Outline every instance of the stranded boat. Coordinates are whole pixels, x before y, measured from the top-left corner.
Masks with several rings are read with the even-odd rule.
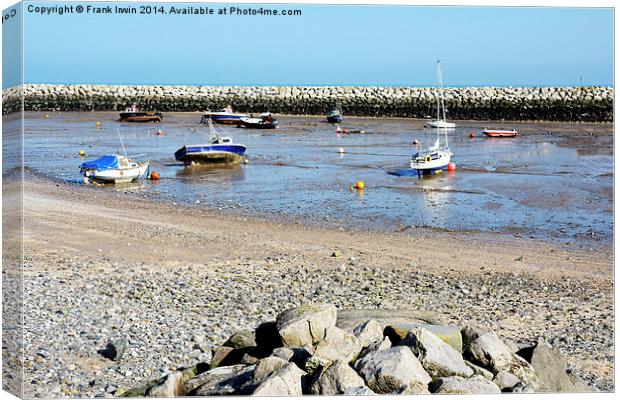
[[[174,154],[176,160],[181,161],[186,165],[216,163],[239,164],[243,158],[246,151],[246,146],[241,144],[237,144],[233,142],[232,138],[220,136],[216,131],[210,118],[207,123],[208,123],[210,131],[209,138],[209,142],[205,144],[185,145],[178,149]]]
[[[441,73],[440,62],[438,59],[437,64],[437,77],[438,81],[437,98],[437,119],[433,121],[430,121],[425,124],[426,127],[435,128],[442,128],[451,129],[456,127],[456,123],[447,122],[446,120],[445,111],[446,113],[443,92],[443,87]],[[440,109],[442,110],[442,114],[443,118],[440,120]]]
[[[159,112],[147,111],[141,111],[137,106],[133,105],[130,107],[126,108],[126,110],[120,113],[120,120],[126,122],[159,122],[163,119],[163,115]]]
[[[332,123],[340,123],[342,120],[342,116],[340,110],[339,111],[336,107],[335,109],[331,110],[327,116],[327,122]]]
[[[227,106],[219,111],[213,112],[207,112],[203,115],[201,119],[201,123],[205,124],[209,121],[219,124],[229,124],[238,125],[241,123],[240,118],[250,118],[250,116],[246,114],[238,113],[234,113],[231,105],[227,105]]]
[[[437,135],[434,145],[423,151],[419,151],[412,156],[410,163],[410,167],[417,172],[418,177],[424,174],[429,174],[447,168],[453,154],[449,148],[447,132],[448,126],[445,124],[435,124]],[[438,99],[437,120],[432,122],[445,122],[445,108],[442,107],[442,120],[439,119],[440,109],[440,104]],[[437,74],[440,88],[442,84],[438,60],[437,65]],[[443,146],[440,142],[440,130],[443,131],[444,141]],[[443,98],[441,102],[443,106]],[[439,92],[438,97],[439,100]]]
[[[240,118],[241,125],[247,128],[262,129],[275,129],[278,125],[278,121],[269,113],[261,113],[260,118],[244,117]]]
[[[516,129],[509,130],[493,129],[485,129],[484,131],[483,129],[483,134],[488,137],[514,137],[518,136],[518,133]]]
[[[113,183],[124,183],[129,182],[143,178],[149,166],[149,162],[135,162],[122,155],[106,155],[98,159],[85,162],[80,165],[80,172],[87,178],[98,181]]]

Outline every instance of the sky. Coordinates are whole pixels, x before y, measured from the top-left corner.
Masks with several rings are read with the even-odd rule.
[[[24,2],[24,80],[29,83],[170,84],[205,85],[379,85],[436,86],[435,63],[440,58],[445,86],[530,86],[613,85],[613,12],[611,8],[536,8],[383,6],[265,5],[269,9],[301,10],[301,16],[169,15],[169,7],[201,6],[196,3],[152,3],[166,11],[165,15],[133,15],[74,13],[43,15],[28,11],[28,6],[52,6],[72,3],[52,2]],[[231,5],[212,3],[206,5],[216,10]],[[115,4],[81,2],[72,4],[102,6]],[[237,5],[237,7],[259,9],[261,4]],[[10,86],[11,79],[4,79],[3,86]],[[120,3],[138,7],[141,3]]]

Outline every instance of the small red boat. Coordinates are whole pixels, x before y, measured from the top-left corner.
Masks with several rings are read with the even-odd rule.
[[[514,137],[518,136],[518,133],[516,129],[511,130],[491,129],[485,129],[484,131],[483,129],[483,134],[488,137]]]

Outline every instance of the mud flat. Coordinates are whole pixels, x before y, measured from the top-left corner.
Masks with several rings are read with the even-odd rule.
[[[339,308],[428,309],[455,325],[478,324],[521,343],[545,339],[563,352],[573,370],[598,390],[613,390],[613,250],[588,250],[541,241],[489,233],[445,232],[413,227],[405,235],[331,229],[216,213],[205,208],[141,199],[122,190],[101,190],[40,178],[28,173],[25,188],[25,238],[26,262],[24,274],[26,326],[24,375],[26,396],[110,396],[122,388],[130,388],[184,366],[210,360],[212,348],[240,329],[249,329],[291,307],[313,302],[332,303]],[[110,340],[127,339],[127,349],[120,361],[111,361],[99,353]]]

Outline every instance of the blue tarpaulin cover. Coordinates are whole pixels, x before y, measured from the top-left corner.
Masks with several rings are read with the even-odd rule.
[[[106,155],[98,159],[92,161],[88,161],[81,164],[81,168],[91,169],[104,170],[111,169],[119,167],[118,158],[116,155]]]

